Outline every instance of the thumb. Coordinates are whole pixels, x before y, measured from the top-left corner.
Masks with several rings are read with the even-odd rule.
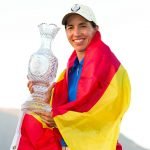
[[[56,83],[53,83],[48,87],[48,91],[46,93],[46,98],[45,102],[48,103],[49,103],[52,95],[52,91],[55,86]]]

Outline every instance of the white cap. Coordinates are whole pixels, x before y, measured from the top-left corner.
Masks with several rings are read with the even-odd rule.
[[[92,21],[97,25],[95,16],[92,10],[92,9],[87,6],[79,4],[74,4],[71,9],[70,9],[68,13],[65,13],[67,14],[63,17],[62,22],[62,24],[65,25],[68,18],[70,16],[73,14],[77,14],[85,18],[86,20],[91,21]]]

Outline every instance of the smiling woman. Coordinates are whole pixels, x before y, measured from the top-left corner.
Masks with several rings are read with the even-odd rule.
[[[78,15],[73,15],[73,19],[71,14],[68,18],[65,26],[66,30],[67,37],[69,41],[72,46],[76,51],[79,61],[81,61],[83,58],[85,54],[85,52],[87,45],[89,45],[90,42],[98,29],[98,26],[95,26],[95,28],[93,28],[92,23],[88,21],[82,17]]]
[[[74,10],[74,6],[72,7],[71,12],[66,14],[62,19],[62,23],[65,27],[66,34],[70,44],[71,44],[74,49],[68,60],[68,64],[65,68],[52,90],[52,86],[50,85],[42,101],[47,102],[48,108],[50,103],[52,108],[51,112],[39,109],[35,109],[35,105],[30,107],[30,105],[28,114],[24,113],[19,132],[20,133],[16,141],[12,145],[13,149],[15,146],[17,150],[28,149],[40,149],[42,148],[60,150],[64,147],[74,150],[78,149],[83,150],[92,149],[97,150],[101,149],[114,150],[122,150],[122,146],[118,141],[120,130],[120,123],[130,104],[130,83],[127,71],[110,49],[101,39],[101,34],[96,23],[94,14],[92,12],[91,8],[87,6],[79,4],[75,4],[79,9]],[[30,94],[35,94],[32,89],[37,85],[33,81],[29,86]],[[34,100],[36,104],[39,100],[39,98]],[[43,93],[41,89],[37,94]],[[86,17],[90,15],[90,18]],[[92,26],[94,22],[95,26]],[[64,20],[65,24],[63,24]],[[47,80],[47,73],[46,78]]]

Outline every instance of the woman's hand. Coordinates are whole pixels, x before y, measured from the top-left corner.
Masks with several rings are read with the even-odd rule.
[[[51,99],[52,93],[52,91],[55,86],[55,82],[51,84],[48,88],[47,92],[45,94],[45,100],[44,101],[49,104]]]
[[[31,94],[35,91],[33,89],[34,81],[29,81],[27,84],[27,86]]]
[[[46,91],[45,95],[44,102],[49,103],[51,98],[52,92],[53,87],[54,89],[55,83],[50,84],[52,85],[47,84],[46,86],[48,87],[47,93]],[[40,84],[40,82],[36,81],[29,81],[27,85],[28,88],[31,94],[35,91],[34,90],[33,86],[37,84]]]
[[[35,113],[41,117],[42,121],[48,125],[50,127],[56,128],[56,125],[54,121],[52,116],[52,112],[47,112],[43,110],[43,112],[40,108],[40,110],[36,109],[35,111],[34,109],[34,113]],[[54,88],[55,84],[54,82],[52,85],[48,86],[48,89],[46,93],[45,92],[45,97],[44,102],[48,103],[49,105],[51,97],[53,88]],[[29,81],[27,85],[30,92],[32,94],[34,91],[33,85],[37,84],[38,82],[33,81]]]
[[[42,121],[48,125],[49,127],[56,128],[57,127],[52,116],[52,112],[47,112],[43,111],[37,112],[39,111],[35,112],[35,113],[41,117]]]

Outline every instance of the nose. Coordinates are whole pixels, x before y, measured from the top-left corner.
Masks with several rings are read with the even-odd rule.
[[[74,36],[79,36],[80,35],[80,31],[78,27],[75,27],[74,30],[73,34],[74,32]]]

